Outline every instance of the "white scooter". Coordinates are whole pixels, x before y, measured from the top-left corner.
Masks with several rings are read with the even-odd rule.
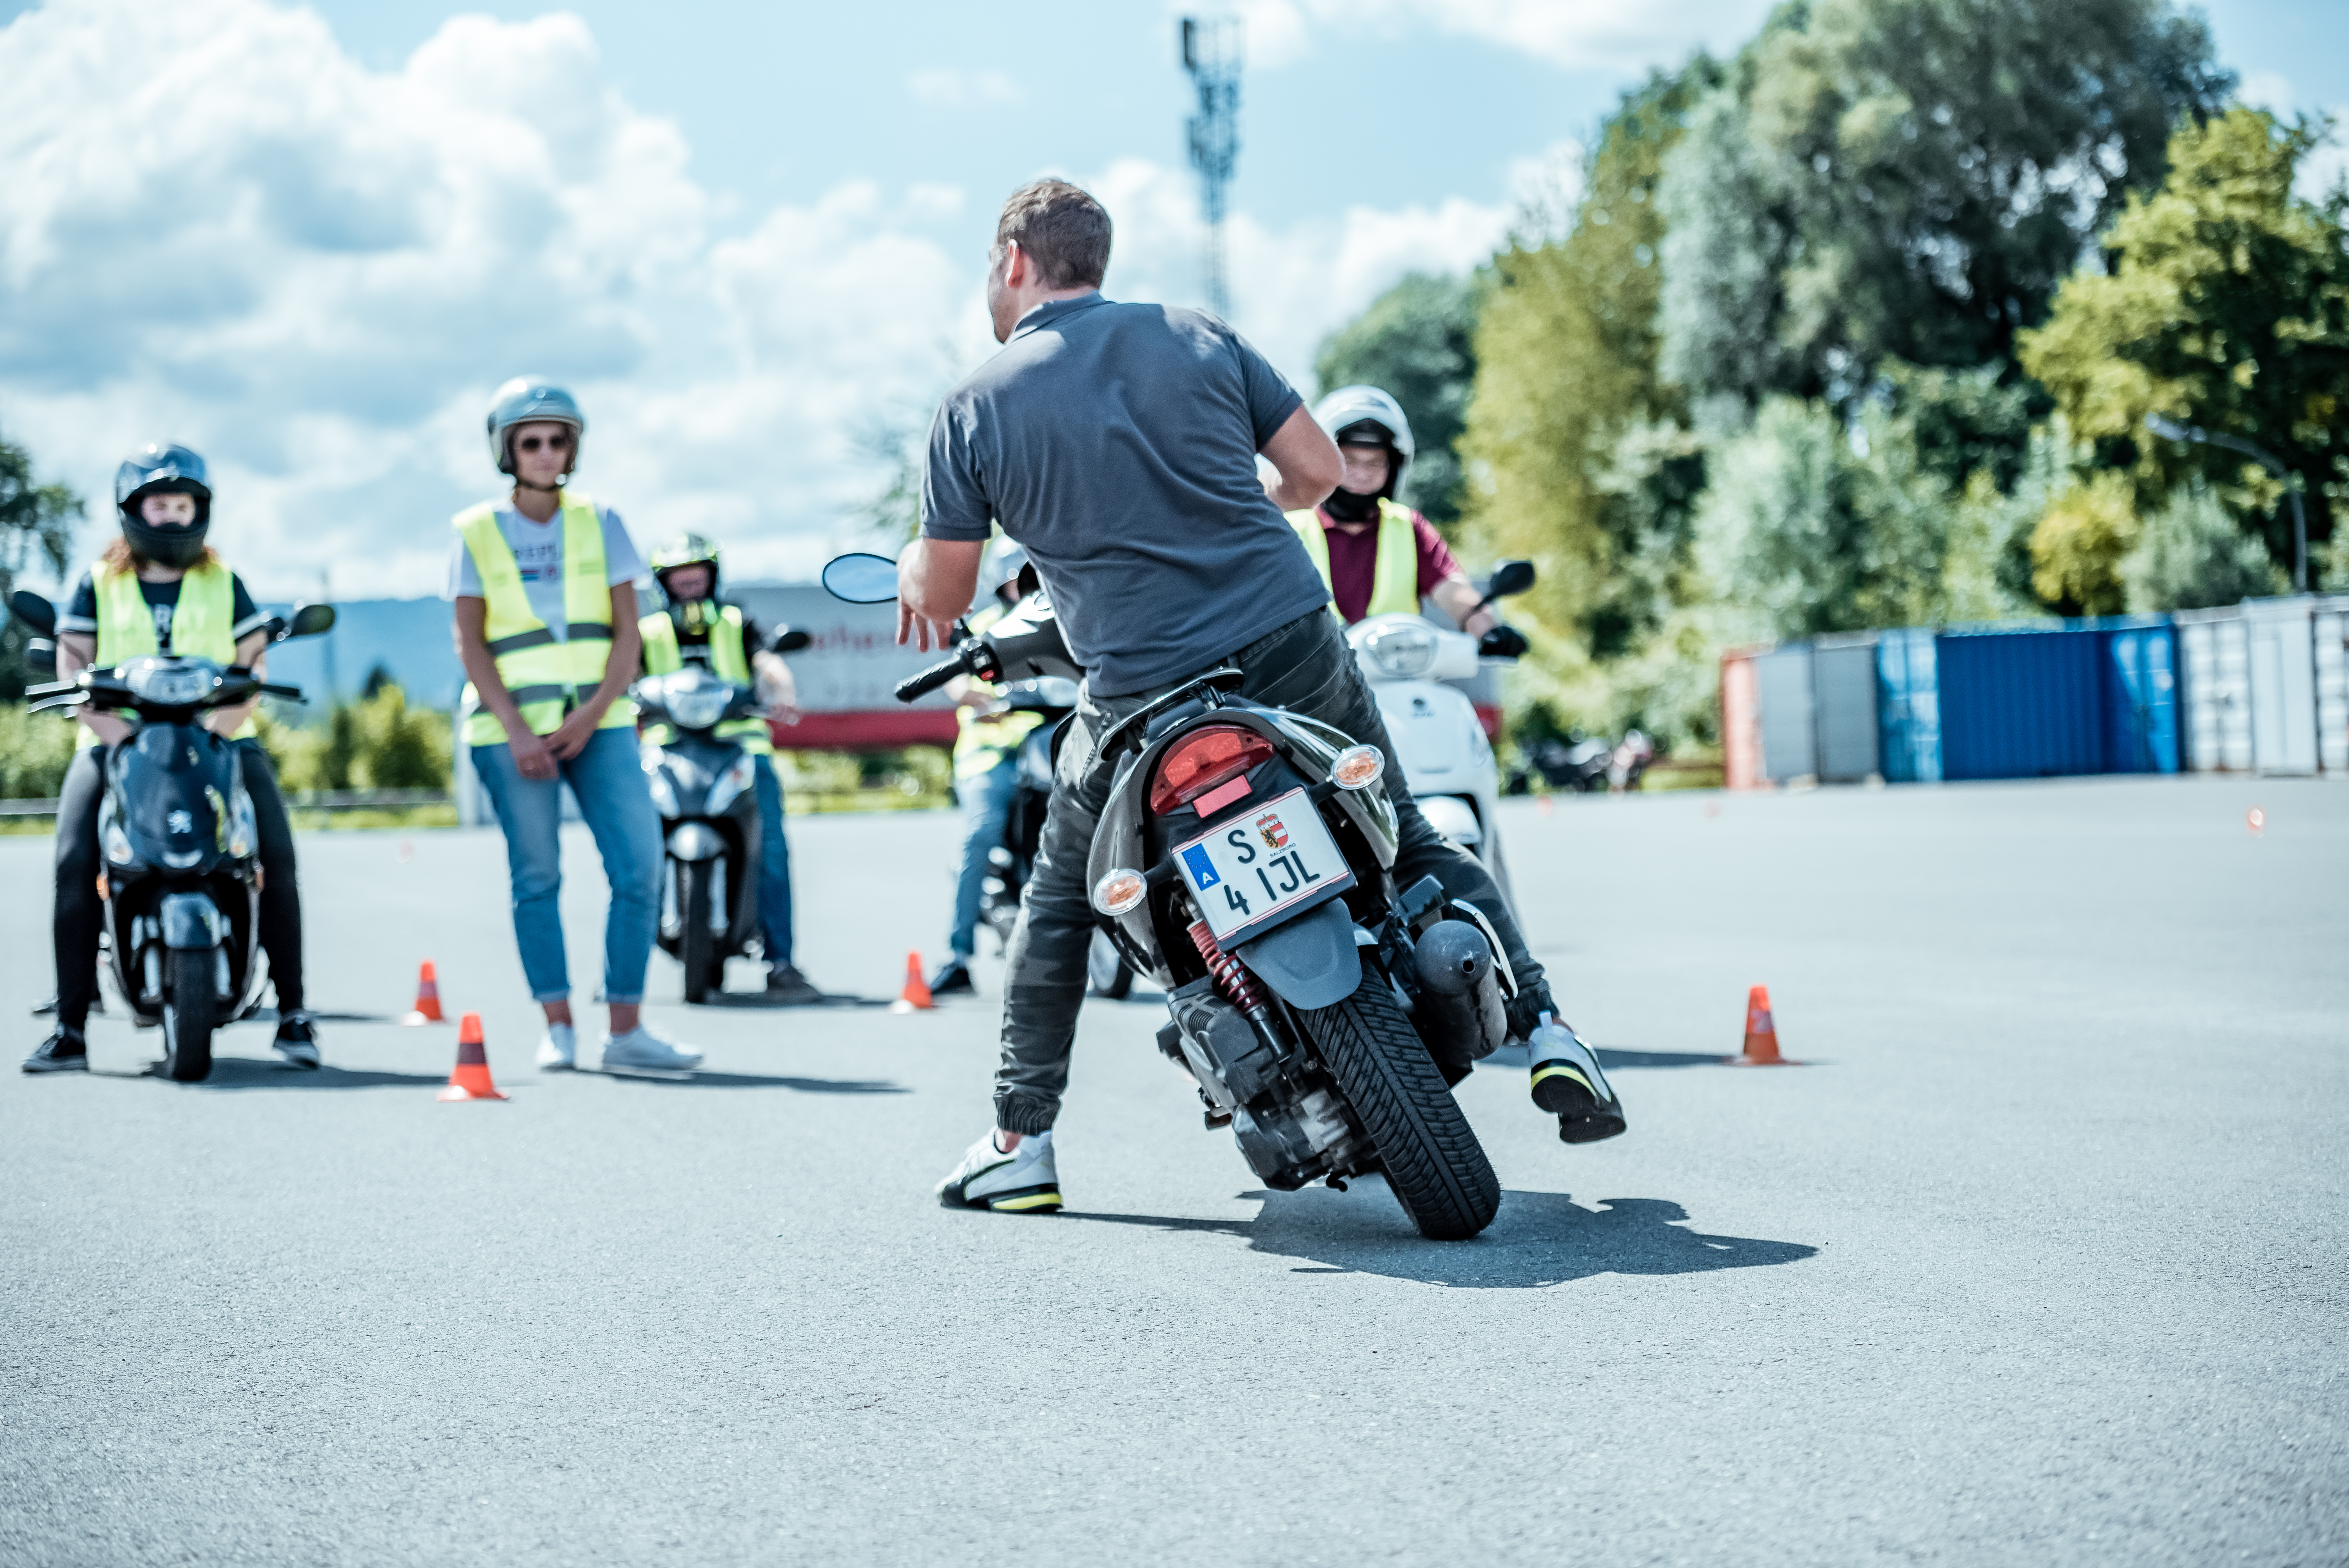
[[[1514,911],[1514,896],[1505,859],[1496,812],[1500,783],[1495,758],[1471,699],[1454,682],[1474,679],[1485,661],[1510,663],[1524,645],[1522,635],[1506,627],[1487,634],[1484,642],[1420,615],[1395,614],[1365,618],[1347,629],[1363,677],[1371,686],[1414,799],[1432,827],[1483,861]],[[1526,592],[1536,582],[1533,562],[1511,560],[1495,569],[1479,609],[1499,598]]]

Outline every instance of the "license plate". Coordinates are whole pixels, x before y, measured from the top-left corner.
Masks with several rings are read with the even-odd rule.
[[[1241,813],[1174,849],[1176,867],[1219,944],[1319,895],[1350,885],[1353,878],[1330,833],[1304,789],[1296,789]]]

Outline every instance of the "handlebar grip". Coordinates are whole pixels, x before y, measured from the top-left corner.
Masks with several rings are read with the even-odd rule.
[[[297,686],[263,683],[257,683],[257,689],[261,694],[298,701],[306,701],[302,689]]]
[[[957,676],[966,673],[966,663],[962,654],[957,654],[900,683],[895,687],[895,696],[899,702],[911,703],[939,688]]]

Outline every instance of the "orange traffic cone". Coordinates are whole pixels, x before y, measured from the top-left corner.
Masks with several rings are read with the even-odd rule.
[[[1756,985],[1750,989],[1742,1056],[1732,1059],[1738,1065],[1790,1065],[1781,1055],[1766,985]]]
[[[504,1100],[510,1098],[495,1088],[486,1057],[481,1015],[468,1012],[460,1019],[457,1060],[449,1082],[436,1097],[440,1101],[450,1102],[481,1099]]]
[[[890,1006],[892,1013],[908,1013],[919,1010],[929,1010],[935,1006],[934,999],[922,972],[921,956],[917,951],[909,953],[907,960],[907,978],[899,998]]]
[[[428,959],[421,963],[415,1007],[401,1020],[404,1025],[413,1026],[445,1021],[439,996],[434,963]]]

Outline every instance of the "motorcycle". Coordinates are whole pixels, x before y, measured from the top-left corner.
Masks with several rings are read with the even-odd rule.
[[[133,714],[140,721],[129,738],[109,751],[98,818],[105,933],[116,983],[140,1025],[161,1025],[164,1076],[180,1082],[202,1081],[212,1072],[213,1031],[257,1007],[264,971],[256,961],[260,872],[255,819],[236,746],[201,725],[202,715],[264,695],[302,701],[300,688],[261,681],[249,669],[190,655],[142,655],[26,688],[34,712],[90,710]],[[264,624],[273,642],[324,634],[336,618],[332,606],[310,603]],[[55,608],[41,596],[19,591],[10,606],[29,625],[53,637]],[[28,662],[54,672],[54,644],[44,638],[27,645]]]
[[[1496,814],[1501,781],[1493,749],[1469,696],[1454,683],[1475,677],[1484,659],[1513,660],[1525,650],[1525,638],[1512,628],[1496,627],[1479,640],[1412,613],[1369,616],[1348,628],[1347,638],[1380,708],[1413,797],[1433,828],[1484,861],[1505,897],[1514,903]],[[1532,562],[1512,560],[1496,568],[1478,608],[1529,590],[1537,579]]]
[[[729,682],[696,664],[674,672],[640,678],[629,690],[645,724],[667,727],[667,738],[642,740],[639,758],[664,829],[664,872],[657,942],[683,965],[685,1002],[699,1006],[723,988],[723,965],[729,957],[747,955],[762,928],[758,897],[763,841],[754,787],[759,758],[737,739],[714,734],[720,723],[762,715],[752,687]],[[810,642],[806,632],[784,629],[770,640],[770,652],[795,652]]]
[[[1158,1033],[1158,1047],[1197,1089],[1209,1129],[1228,1127],[1255,1175],[1278,1191],[1381,1172],[1416,1228],[1433,1239],[1462,1239],[1481,1232],[1497,1213],[1500,1184],[1450,1088],[1506,1037],[1505,1000],[1516,985],[1485,913],[1444,895],[1433,877],[1395,888],[1396,815],[1381,786],[1385,754],[1316,720],[1240,696],[1238,669],[1206,671],[1154,697],[1099,737],[1099,753],[1114,769],[1086,872],[1097,923],[1126,964],[1166,989],[1171,1020]],[[958,624],[951,655],[895,688],[908,703],[961,674],[994,681],[1076,671],[1049,606],[1036,594],[981,635]],[[885,603],[897,593],[894,562],[851,554],[826,566],[824,586],[850,603]]]

